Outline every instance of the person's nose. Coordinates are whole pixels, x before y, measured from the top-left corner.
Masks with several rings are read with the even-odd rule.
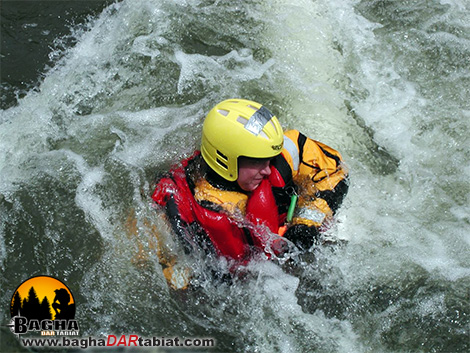
[[[260,172],[260,174],[267,177],[268,176],[271,174],[270,163],[267,163]]]

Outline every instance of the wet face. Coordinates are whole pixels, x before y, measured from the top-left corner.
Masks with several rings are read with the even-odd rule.
[[[245,191],[252,191],[256,189],[260,184],[263,179],[271,174],[270,165],[271,159],[256,159],[252,158],[240,157],[238,163],[239,168],[238,171],[238,177],[237,182],[241,189]]]

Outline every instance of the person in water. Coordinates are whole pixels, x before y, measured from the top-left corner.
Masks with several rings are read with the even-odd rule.
[[[188,252],[196,246],[240,264],[245,264],[253,258],[254,254],[265,253],[268,257],[282,253],[287,239],[302,251],[307,251],[318,242],[321,232],[336,213],[348,190],[348,173],[341,156],[337,151],[294,130],[284,132],[277,118],[264,106],[252,101],[241,99],[229,99],[218,104],[208,113],[203,124],[201,149],[159,178],[152,199],[163,208],[173,230],[187,246]]]

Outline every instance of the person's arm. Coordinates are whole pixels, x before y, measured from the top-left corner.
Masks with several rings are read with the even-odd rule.
[[[185,260],[181,258],[183,254],[177,249],[181,246],[184,253],[188,254],[193,252],[196,248],[195,243],[198,239],[200,233],[196,223],[191,221],[191,216],[187,211],[189,210],[179,201],[182,199],[175,181],[170,177],[163,177],[158,182],[152,198],[160,208],[159,214],[165,222],[171,228],[173,236],[164,231],[155,233],[157,240],[157,252],[160,263],[162,267],[164,277],[171,288],[177,290],[183,290],[187,288],[193,275],[191,269],[187,264]]]
[[[210,251],[214,251],[202,227],[195,220],[190,204],[187,199],[188,196],[183,195],[176,183],[171,177],[163,177],[157,184],[157,186],[152,196],[153,200],[163,208],[166,218],[170,224],[173,231],[176,235],[178,240],[183,246],[186,253],[190,253],[197,249],[201,248]]]
[[[310,248],[318,239],[318,229],[333,217],[340,206],[348,190],[348,174],[347,169],[339,152],[324,144],[309,138],[296,130],[290,130],[285,133],[285,139],[283,155],[291,166],[293,175],[293,179],[298,188],[298,199],[291,226],[286,233],[286,237],[304,248]]]

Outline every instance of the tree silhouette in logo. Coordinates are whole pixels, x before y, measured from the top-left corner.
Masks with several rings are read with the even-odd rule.
[[[41,320],[50,320],[52,319],[52,315],[49,301],[47,297],[48,296],[45,296],[40,305],[39,312],[40,310],[39,316],[40,314]]]
[[[75,304],[69,304],[70,300],[70,296],[67,290],[63,288],[54,290],[55,294],[56,292],[52,307],[56,313],[55,318],[57,320],[64,319],[68,320],[74,318],[75,308]]]
[[[21,312],[22,303],[22,299],[18,291],[16,291],[12,300],[11,307],[11,313],[12,317],[16,316],[20,316]]]
[[[21,316],[25,317],[29,320],[36,320],[40,321],[45,320],[51,320],[54,316],[52,309],[55,311],[55,320],[69,320],[74,319],[75,313],[75,304],[73,303],[69,304],[72,298],[66,288],[54,289],[55,295],[52,306],[47,296],[40,300],[33,285],[29,290],[27,295],[23,300],[18,290],[16,291],[12,299],[10,308],[11,316]]]
[[[28,297],[23,300],[21,311],[21,315],[29,319],[30,320],[41,320],[40,313],[40,302],[34,287],[31,287],[28,293]]]

